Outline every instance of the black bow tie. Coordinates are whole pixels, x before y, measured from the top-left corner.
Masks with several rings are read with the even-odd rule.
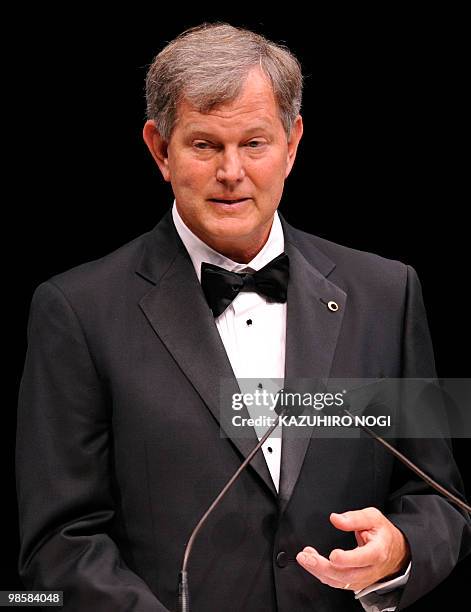
[[[284,252],[255,273],[240,273],[232,272],[218,266],[204,262],[201,265],[201,283],[204,294],[214,316],[217,317],[222,314],[241,291],[255,292],[273,302],[286,302],[287,296],[287,288],[289,277],[289,258]]]

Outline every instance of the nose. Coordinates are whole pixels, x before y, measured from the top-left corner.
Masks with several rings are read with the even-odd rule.
[[[245,176],[245,172],[239,151],[231,149],[232,150],[225,150],[220,157],[218,161],[218,166],[216,172],[216,178],[219,183],[232,184],[240,182]]]

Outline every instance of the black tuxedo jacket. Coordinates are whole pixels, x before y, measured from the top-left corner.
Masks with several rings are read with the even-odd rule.
[[[176,609],[177,583],[184,547],[195,524],[257,440],[222,438],[219,427],[219,379],[233,379],[234,392],[239,389],[190,259],[177,234],[169,212],[154,229],[107,256],[58,275],[36,288],[28,328],[28,350],[20,394],[17,449],[17,475],[21,530],[20,572],[27,588],[64,590],[65,610],[157,612]],[[297,564],[294,555],[309,544],[327,556],[334,547],[354,548],[354,536],[331,527],[329,513],[377,506],[402,530],[410,543],[413,569],[399,605],[405,607],[444,579],[464,552],[463,532],[470,529],[465,516],[401,467],[371,439],[325,439],[313,436],[283,441],[280,492],[278,496],[261,452],[211,517],[197,540],[189,566],[192,612],[296,612],[361,610],[350,591],[335,590],[320,583]],[[433,356],[418,280],[413,269],[400,263],[346,248],[294,229],[282,221],[291,271],[287,308],[286,377],[433,377]],[[447,444],[413,439],[400,442],[402,450],[459,495],[461,482]],[[335,313],[325,306],[332,299],[341,307]]]

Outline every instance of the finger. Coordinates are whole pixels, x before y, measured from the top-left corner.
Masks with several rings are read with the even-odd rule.
[[[361,568],[373,566],[382,558],[381,551],[381,546],[379,542],[372,541],[351,550],[334,549],[329,556],[329,561],[337,568]]]
[[[369,530],[379,526],[385,517],[378,509],[372,507],[356,511],[349,511],[341,514],[333,513],[330,516],[331,523],[337,528],[344,531],[358,531]]]
[[[320,566],[318,560],[318,556],[308,552],[300,552],[296,557],[296,559],[301,566],[321,582],[335,588],[342,588],[349,582],[345,581],[343,582],[337,579],[329,577]]]
[[[371,574],[369,569],[359,568],[346,570],[337,568],[332,565],[328,559],[318,554],[302,552],[298,554],[296,558],[300,565],[324,584],[337,588],[344,588],[347,583],[350,589],[356,590],[359,584],[361,589],[363,585],[372,583],[370,577]]]

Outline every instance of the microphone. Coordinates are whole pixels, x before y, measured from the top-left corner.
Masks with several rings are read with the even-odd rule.
[[[195,539],[208,518],[265,442],[279,425],[284,415],[299,416],[304,412],[305,408],[299,404],[294,403],[288,404],[284,401],[285,393],[289,395],[291,391],[287,389],[281,389],[274,409],[279,418],[267,431],[220,492],[192,531],[184,552],[182,568],[179,574],[178,589],[178,596],[179,612],[190,612],[188,577],[188,562]],[[358,427],[379,443],[430,486],[436,490],[453,503],[463,510],[471,513],[471,507],[433,479],[409,459],[368,426],[358,422]],[[347,401],[343,407],[337,406],[338,413],[348,415],[355,423],[355,415],[349,410],[350,406]],[[375,413],[379,407],[384,408],[383,404],[369,400],[363,412],[372,409]]]
[[[286,415],[299,416],[305,409],[297,404],[286,405],[283,403],[282,394],[288,390],[282,388],[278,394],[274,410],[278,416],[277,420],[267,431],[252,450],[214,500],[208,509],[201,518],[193,530],[185,548],[182,566],[179,576],[178,587],[178,598],[179,612],[190,612],[190,608],[188,578],[188,563],[192,548],[196,538],[202,527],[208,518],[256,454],[273,432],[279,425],[282,417]]]

